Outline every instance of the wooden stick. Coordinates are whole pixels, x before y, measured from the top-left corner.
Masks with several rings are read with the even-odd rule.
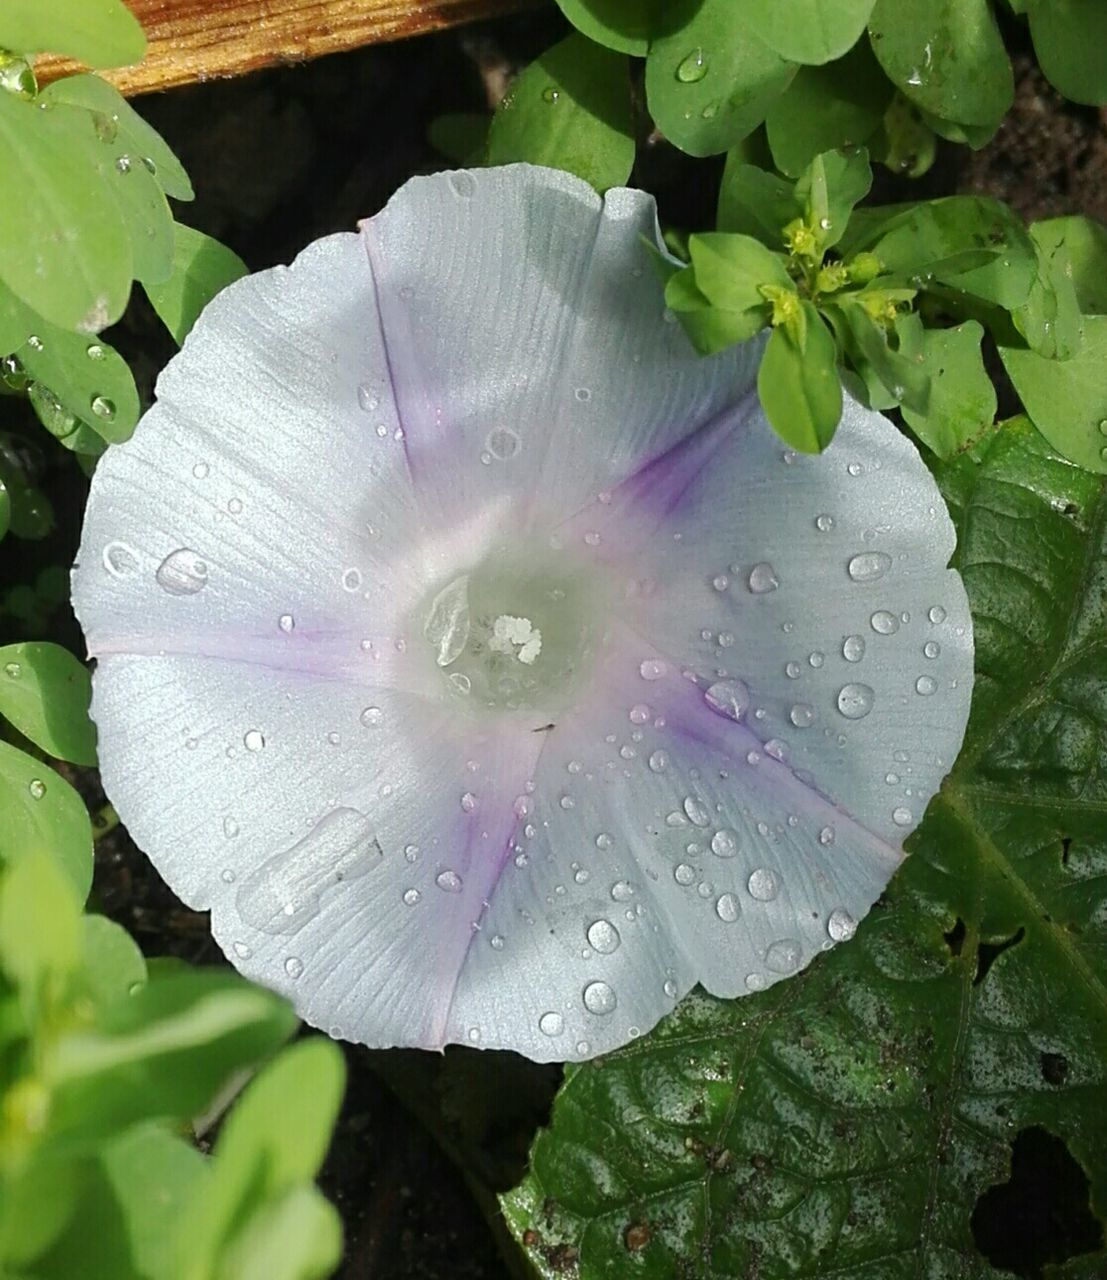
[[[149,41],[146,58],[138,65],[101,72],[125,94],[131,95],[219,77],[230,77],[278,63],[293,63],[371,43],[402,38],[524,8],[535,0],[126,0],[143,25]],[[62,58],[45,57],[34,63],[41,84],[82,68]]]

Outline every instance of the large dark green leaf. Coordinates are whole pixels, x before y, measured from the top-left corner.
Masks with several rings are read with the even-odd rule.
[[[803,64],[824,64],[845,54],[861,37],[874,5],[874,0],[744,0],[742,7],[749,26],[761,39],[784,58]]]
[[[0,713],[34,744],[55,757],[83,765],[95,765],[97,761],[95,729],[88,715],[91,687],[89,672],[67,649],[49,642],[25,642],[0,647]]]
[[[989,1263],[974,1244],[998,1220],[1000,1239],[1023,1227],[1019,1275],[1041,1275],[1044,1261],[1075,1255],[1057,1277],[1102,1280],[1107,1258],[1078,1165],[1087,1173],[1093,1206],[1107,1205],[1107,909],[1107,770],[1107,498],[1102,480],[1066,464],[1023,419],[993,430],[974,450],[937,469],[961,537],[956,557],[974,607],[978,678],[965,750],[912,843],[913,853],[851,942],[820,958],[804,974],[761,995],[728,1003],[694,995],[651,1035],[607,1059],[570,1070],[525,1182],[504,1200],[508,1219],[542,1275],[552,1278],[572,1260],[579,1276],[712,1277],[999,1280],[1012,1272]],[[1072,1172],[1065,1187],[1044,1167],[1036,1185],[1039,1232],[991,1210],[1001,1188],[1034,1152],[1049,1152]],[[1059,1245],[1043,1227],[1076,1223]]]
[[[1099,0],[1028,0],[1027,9],[1036,54],[1049,80],[1065,97],[1094,106],[1107,103],[1107,59],[1103,53],[1107,44],[1107,7]]]

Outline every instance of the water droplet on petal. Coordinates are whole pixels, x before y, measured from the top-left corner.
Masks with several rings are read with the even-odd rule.
[[[114,540],[106,545],[102,554],[102,561],[106,570],[116,578],[126,578],[134,575],[139,571],[140,565],[138,553],[126,543]]]
[[[864,552],[856,555],[849,560],[847,568],[850,578],[859,583],[866,583],[878,580],[883,577],[892,564],[891,557],[884,552]]]
[[[656,773],[662,773],[667,769],[669,762],[668,754],[663,750],[658,749],[651,754],[648,761],[650,769]]]
[[[564,1020],[560,1013],[553,1011],[549,1011],[542,1014],[538,1022],[539,1029],[546,1036],[555,1037],[561,1034],[564,1028]]]
[[[485,442],[486,448],[491,456],[500,461],[505,461],[513,457],[520,451],[521,445],[520,437],[514,430],[504,427],[496,427],[489,432]]]
[[[629,901],[633,896],[634,892],[633,887],[629,881],[622,880],[614,883],[610,891],[612,899],[619,902]]]
[[[205,479],[209,473],[209,467],[207,463],[203,462],[197,462],[192,469],[193,476],[197,479]]]
[[[843,686],[838,693],[837,706],[840,713],[847,718],[857,720],[865,717],[871,712],[874,701],[874,691],[870,686],[858,683],[850,683]]]
[[[815,524],[817,529],[821,532],[828,532],[833,528],[834,520],[832,516],[828,514],[821,514],[816,517]]]
[[[945,609],[939,605],[935,605],[929,609],[928,616],[931,623],[938,625],[945,621],[947,615]]]
[[[813,723],[815,716],[814,708],[810,704],[798,703],[791,708],[789,715],[792,724],[798,728],[807,728]]]
[[[900,623],[898,617],[886,610],[878,610],[871,615],[870,623],[873,630],[882,635],[891,635],[898,631]]]
[[[180,548],[167,555],[154,574],[158,583],[167,592],[176,596],[186,596],[196,594],[206,586],[208,581],[208,566],[204,559],[194,551],[187,548]]]
[[[357,400],[361,409],[367,412],[374,412],[379,406],[379,398],[374,392],[373,388],[367,384],[362,384],[357,387]]]
[[[748,581],[749,590],[755,594],[765,594],[775,590],[779,587],[779,580],[772,565],[767,562],[762,562],[753,566],[749,574]]]
[[[739,847],[737,838],[734,832],[725,828],[716,831],[711,840],[711,848],[713,853],[720,858],[730,858],[736,855]]]
[[[293,956],[289,956],[285,961],[284,967],[287,974],[291,979],[295,980],[302,976],[304,969],[303,961],[299,957]]]
[[[735,679],[727,679],[715,683],[708,687],[704,695],[705,702],[713,711],[734,721],[740,721],[750,704],[750,691],[743,681]]]
[[[587,941],[594,950],[602,954],[611,954],[617,950],[622,939],[615,926],[605,919],[598,919],[589,926],[586,932]]]
[[[263,749],[265,745],[265,740],[263,735],[258,729],[250,729],[244,734],[243,743],[247,750],[253,752],[257,752]]]
[[[715,909],[717,916],[725,923],[734,923],[740,915],[740,908],[736,897],[730,893],[722,893],[715,902]]]
[[[451,893],[459,893],[463,886],[462,879],[455,870],[447,869],[438,873],[435,878],[435,883],[439,889]]]
[[[939,642],[931,640],[925,643],[923,649],[924,656],[929,659],[934,659],[940,656],[941,648]]]
[[[663,677],[667,672],[667,664],[659,659],[646,659],[640,663],[639,671],[642,678],[648,681],[655,681]]]
[[[698,827],[705,827],[709,824],[710,818],[709,812],[706,806],[698,797],[689,796],[684,799],[683,808],[688,820]]]
[[[228,816],[223,818],[222,827],[224,835],[229,839],[236,837],[239,833],[239,825],[232,817]]]
[[[919,695],[926,696],[932,695],[937,689],[937,682],[933,677],[926,675],[918,677],[915,683],[915,687],[916,691]]]
[[[835,840],[835,831],[833,827],[828,825],[821,829],[819,835],[819,843],[824,846],[829,846],[833,844]]]
[[[827,932],[831,939],[837,942],[847,941],[854,936],[857,926],[852,916],[842,908],[836,908],[830,914],[827,921]]]
[[[747,887],[751,896],[759,901],[771,901],[776,898],[779,892],[779,883],[775,874],[769,868],[757,868],[750,874]]]
[[[361,713],[359,718],[361,723],[367,727],[374,727],[380,724],[383,719],[383,712],[379,706],[367,706]]]
[[[598,1016],[610,1015],[616,1007],[617,1001],[615,992],[607,983],[600,981],[594,981],[585,986],[582,995],[584,1006],[591,1013]]]
[[[847,636],[843,642],[842,653],[845,660],[855,664],[864,657],[866,647],[864,639],[859,635]]]
[[[765,958],[765,965],[774,972],[782,974],[789,974],[795,971],[799,966],[802,955],[801,947],[797,941],[790,939],[783,939],[773,942],[766,951]]]
[[[471,792],[464,792],[460,798],[460,806],[463,812],[468,813],[474,812],[477,807],[477,798],[475,794]]]
[[[680,863],[675,867],[673,875],[676,882],[681,885],[686,887],[694,883],[696,876],[694,868],[685,863]]]
[[[893,810],[892,818],[894,823],[899,826],[907,826],[911,824],[913,820],[913,816],[911,810],[903,806],[899,806]]]

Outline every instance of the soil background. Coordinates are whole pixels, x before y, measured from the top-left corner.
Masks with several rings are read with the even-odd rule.
[[[239,81],[208,83],[135,100],[185,163],[198,195],[194,204],[177,208],[179,218],[227,242],[255,269],[290,260],[309,241],[374,214],[409,176],[447,166],[428,140],[430,123],[445,113],[486,111],[512,74],[567,30],[554,10],[538,10],[516,17],[255,74]],[[492,1193],[519,1180],[533,1133],[546,1117],[560,1072],[507,1055],[453,1049],[446,1054],[376,1053],[346,1045],[350,1085],[321,1183],[346,1222],[346,1255],[341,1280],[503,1280],[522,1273],[498,1223]],[[1029,219],[1084,212],[1107,223],[1107,127],[1102,112],[1064,103],[1038,73],[1024,41],[1013,31],[1018,100],[995,140],[979,153],[942,144],[935,167],[918,182],[883,175],[873,196],[881,202],[965,191],[999,196]],[[56,510],[56,528],[44,541],[0,543],[0,641],[48,637],[84,653],[82,638],[61,592],[30,597],[26,585],[71,563],[76,547],[86,483],[69,455],[46,436],[23,404],[6,398],[0,405],[0,444],[30,452]],[[171,954],[202,964],[225,964],[209,933],[207,917],[183,908],[120,827],[98,839],[93,906],[128,928],[149,956]],[[694,229],[711,225],[721,162],[692,161],[658,139],[643,141],[633,182],[657,193],[663,220]],[[145,403],[173,345],[142,298],[109,336],[132,362]],[[94,810],[105,803],[94,770],[70,772]]]

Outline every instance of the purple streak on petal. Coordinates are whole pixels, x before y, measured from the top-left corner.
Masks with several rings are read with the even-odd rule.
[[[558,527],[558,533],[565,541],[574,541],[594,531],[600,534],[600,544],[620,553],[634,552],[657,531],[660,524],[679,513],[687,497],[695,490],[697,480],[728,444],[735,433],[745,431],[750,418],[758,412],[757,394],[750,392],[663,451],[648,458],[614,487]]]

